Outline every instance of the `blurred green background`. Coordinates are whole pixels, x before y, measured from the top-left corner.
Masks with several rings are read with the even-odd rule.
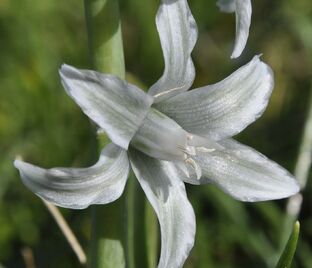
[[[88,68],[87,42],[84,18],[83,1],[72,0],[62,1],[44,0],[0,0],[0,219],[0,266],[12,268],[26,267],[23,252],[30,251],[35,259],[36,267],[82,267],[40,199],[25,188],[11,162],[18,154],[26,160],[44,167],[63,166],[86,166],[94,162],[96,147],[95,129],[61,87],[58,69],[63,62],[82,68]],[[308,0],[254,0],[252,23],[249,41],[243,54],[238,60],[230,60],[235,28],[235,15],[219,12],[214,0],[189,0],[190,5],[199,28],[199,39],[193,54],[197,72],[195,87],[217,82],[248,61],[256,54],[264,53],[262,57],[274,70],[276,86],[267,109],[263,116],[236,138],[257,149],[292,172],[294,170],[308,108],[311,84],[312,42],[312,2]],[[236,201],[227,196],[213,186],[198,187],[187,186],[189,198],[195,209],[197,220],[197,229],[195,246],[184,267],[216,267],[272,267],[279,251],[285,213],[286,200],[248,204]],[[128,81],[149,86],[161,76],[163,69],[163,60],[154,20],[159,1],[121,0],[122,24]],[[312,268],[312,182],[308,183],[303,193],[303,204],[300,216],[301,226],[301,236],[293,267]],[[90,234],[90,209],[79,211],[61,209],[86,251]]]

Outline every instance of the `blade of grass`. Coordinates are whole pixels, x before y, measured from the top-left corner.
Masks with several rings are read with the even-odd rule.
[[[298,221],[294,224],[293,230],[288,241],[282,254],[276,266],[276,268],[290,268],[297,246],[298,238],[299,237],[300,225]]]

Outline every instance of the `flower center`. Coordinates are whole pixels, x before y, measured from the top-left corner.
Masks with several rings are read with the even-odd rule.
[[[188,178],[194,177],[199,180],[201,176],[201,169],[194,159],[194,156],[196,156],[197,152],[211,152],[215,150],[214,143],[204,138],[188,133],[179,125],[173,120],[157,110],[151,107],[148,113],[142,124],[134,136],[131,141],[131,145],[142,152],[152,157],[163,160],[175,162]]]

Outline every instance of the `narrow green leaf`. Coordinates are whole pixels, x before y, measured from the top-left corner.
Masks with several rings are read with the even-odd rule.
[[[293,230],[288,241],[284,250],[282,254],[276,267],[277,268],[290,268],[291,266],[292,260],[296,250],[297,246],[298,238],[300,229],[300,225],[299,221],[295,221],[297,222],[294,225]]]

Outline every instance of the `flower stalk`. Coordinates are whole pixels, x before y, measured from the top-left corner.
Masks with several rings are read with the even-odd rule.
[[[133,263],[131,256],[132,251],[129,239],[132,238],[131,231],[126,228],[128,218],[126,215],[132,207],[125,205],[126,201],[133,195],[134,187],[132,184],[131,187],[127,187],[127,195],[112,203],[105,206],[97,206],[92,208],[92,228],[90,258],[89,266],[94,268],[117,267],[125,267],[127,258],[129,263]],[[92,68],[105,73],[110,73],[116,75],[122,79],[125,79],[125,68],[120,19],[119,8],[119,2],[115,0],[84,0],[86,25],[88,38],[89,60]],[[99,149],[103,148],[105,143],[107,143],[107,137],[99,134]],[[128,249],[126,254],[125,248]]]
[[[86,25],[88,38],[89,60],[92,67],[104,73],[108,73],[116,75],[122,79],[125,79],[125,68],[123,47],[121,29],[119,6],[119,1],[107,0],[84,0]]]

